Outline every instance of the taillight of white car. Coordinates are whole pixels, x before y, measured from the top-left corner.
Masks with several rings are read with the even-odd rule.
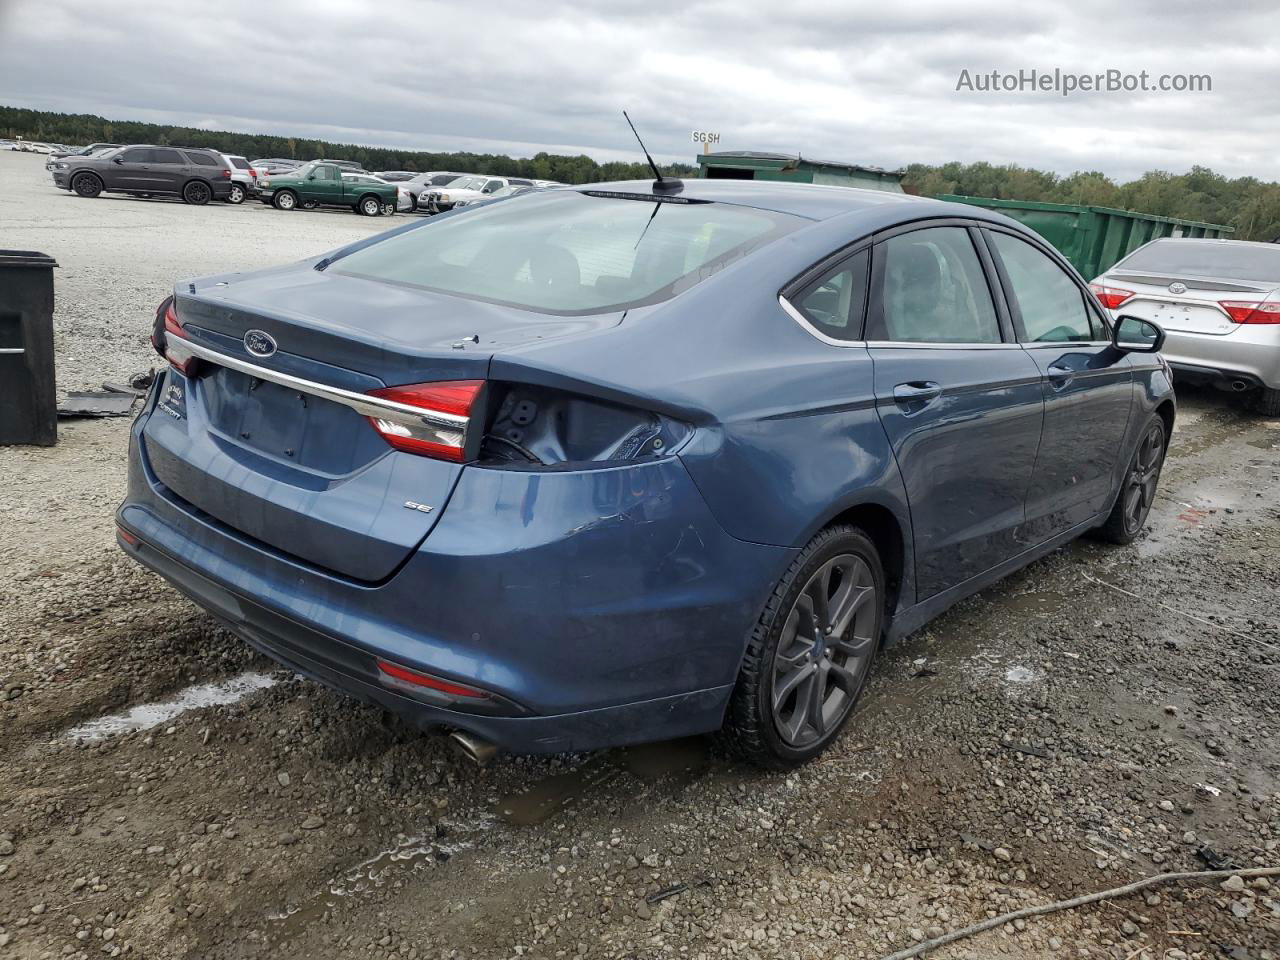
[[[1134,292],[1129,290],[1105,285],[1096,282],[1088,284],[1091,290],[1105,309],[1114,309],[1134,296]]]
[[[1280,324],[1280,301],[1269,299],[1260,301],[1220,301],[1219,305],[1236,324]]]

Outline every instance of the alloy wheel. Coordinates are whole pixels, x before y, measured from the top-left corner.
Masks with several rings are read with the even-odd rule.
[[[1163,425],[1157,421],[1149,427],[1134,456],[1122,494],[1125,524],[1128,532],[1136,533],[1144,524],[1154,501],[1163,458],[1165,437]]]
[[[867,673],[875,646],[873,631],[880,602],[870,566],[855,554],[841,554],[827,561],[813,573],[797,597],[786,620],[777,645],[772,668],[771,703],[774,724],[781,739],[795,749],[811,746],[840,726],[856,698]]]

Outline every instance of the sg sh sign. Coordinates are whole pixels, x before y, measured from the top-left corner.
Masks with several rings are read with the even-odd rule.
[[[704,153],[708,152],[711,145],[720,143],[720,134],[717,132],[713,132],[694,130],[691,134],[692,141],[696,144],[702,144]]]

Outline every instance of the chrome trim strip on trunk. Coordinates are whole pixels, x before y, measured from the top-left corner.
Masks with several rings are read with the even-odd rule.
[[[184,338],[180,340],[181,347],[202,360],[269,382],[344,405],[365,416],[409,426],[419,426],[424,424],[464,431],[470,419],[464,416],[436,411],[428,412],[416,407],[311,381],[262,367],[206,347]]]

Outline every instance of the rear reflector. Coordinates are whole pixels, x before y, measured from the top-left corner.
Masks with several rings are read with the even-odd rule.
[[[164,355],[173,367],[185,375],[192,375],[199,359],[182,343],[188,338],[178,319],[173,302],[169,303],[164,315]]]
[[[1134,295],[1133,291],[1104,285],[1096,283],[1089,283],[1090,288],[1105,309],[1115,309]]]
[[[140,542],[139,538],[135,536],[124,528],[123,526],[117,525],[117,534],[120,539],[130,546],[138,546]]]
[[[377,660],[378,669],[385,676],[409,685],[429,689],[451,696],[478,699],[485,699],[489,697],[488,691],[448,681],[382,660]]]
[[[1234,322],[1240,324],[1280,324],[1280,302],[1272,301],[1221,301],[1219,305],[1223,308]]]
[[[370,390],[368,395],[413,408],[422,414],[422,422],[411,424],[369,416],[369,421],[390,446],[401,451],[456,462],[464,462],[467,458],[467,446],[472,410],[485,383],[479,380],[435,382]]]

